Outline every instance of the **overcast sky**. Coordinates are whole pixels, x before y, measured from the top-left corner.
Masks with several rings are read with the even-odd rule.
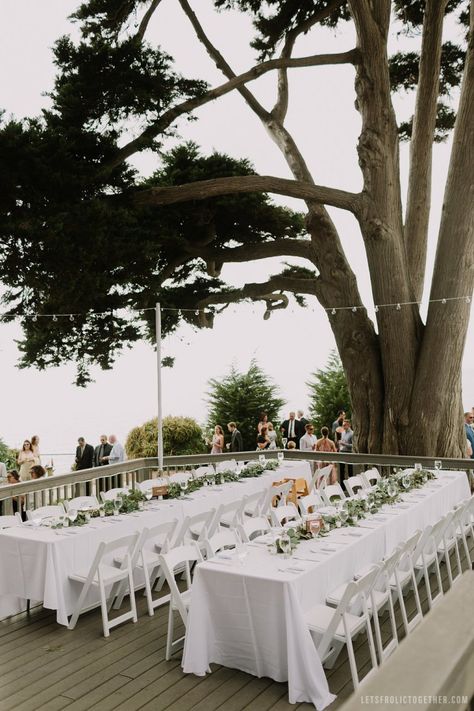
[[[115,432],[123,440],[130,429],[156,414],[156,357],[150,345],[139,344],[119,358],[112,372],[94,371],[95,382],[84,390],[71,385],[75,369],[73,364],[43,372],[16,369],[19,328],[14,325],[0,325],[1,398],[0,437],[15,447],[26,437],[39,433],[43,452],[72,452],[79,434],[94,444],[102,432]],[[164,355],[176,356],[175,368],[164,370],[164,414],[187,414],[204,422],[206,414],[204,398],[209,378],[225,375],[232,363],[245,370],[254,356],[279,386],[290,408],[307,407],[308,392],[306,381],[317,368],[324,366],[335,343],[324,312],[314,300],[305,311],[294,305],[264,321],[262,304],[237,306],[216,319],[215,329],[196,333],[186,326],[164,342]],[[291,102],[287,122],[304,154],[316,182],[350,190],[360,190],[361,178],[357,163],[356,144],[361,122],[354,108],[353,75],[352,67],[322,67],[290,70]],[[16,117],[36,115],[48,102],[43,93],[51,89],[54,75],[51,47],[60,34],[76,32],[66,17],[80,4],[75,0],[1,0],[2,20],[0,28],[0,107]],[[233,93],[196,112],[199,122],[181,124],[183,140],[194,139],[206,152],[214,149],[251,159],[260,173],[290,177],[289,171],[280,153],[238,94]],[[149,39],[174,55],[179,69],[189,76],[207,79],[213,86],[223,80],[197,41],[174,0],[164,0],[150,26]],[[193,2],[210,34],[237,73],[250,67],[256,60],[244,42],[251,24],[239,14],[206,12],[207,1]],[[360,290],[367,304],[371,302],[368,274],[359,230],[352,216],[340,210],[331,210],[350,261],[358,274]],[[317,32],[303,38],[297,46],[295,56],[350,49],[354,42],[351,29],[333,35]],[[449,154],[449,144],[435,148],[433,178],[432,241],[429,258],[431,268]],[[277,268],[278,260],[265,260],[253,264],[224,267],[223,276],[238,285],[247,281],[262,281]],[[474,404],[473,368],[471,362],[474,334],[471,320],[463,370],[464,403],[467,408]],[[274,76],[269,74],[251,86],[269,108],[274,98]],[[135,163],[145,175],[157,167],[156,156],[141,156]],[[396,109],[402,119],[409,114],[412,96],[396,100]],[[402,148],[402,176],[406,184],[407,148]],[[277,199],[301,210],[300,201]],[[414,40],[398,38],[405,48]]]

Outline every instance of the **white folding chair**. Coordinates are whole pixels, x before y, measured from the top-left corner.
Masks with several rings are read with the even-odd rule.
[[[473,536],[472,519],[471,511],[473,498],[461,503],[459,507],[456,510],[453,522],[459,542],[462,541],[468,570],[472,569],[472,565],[468,541],[468,537]]]
[[[204,466],[201,466],[195,469],[194,472],[194,476],[197,478],[202,477],[209,474],[215,474],[215,470],[213,466],[214,465],[208,465]]]
[[[236,530],[241,538],[242,542],[249,542],[254,538],[265,533],[270,530],[270,525],[266,517],[260,516],[262,517],[257,517],[245,518],[241,524],[237,525]]]
[[[300,497],[298,501],[302,515],[306,515],[310,513],[314,513],[318,508],[325,505],[321,496],[319,492],[316,489],[313,493],[308,495],[309,496]]]
[[[142,482],[137,483],[137,487],[143,494],[152,489],[156,487],[161,487],[166,485],[170,482],[168,478],[163,477],[161,478],[149,479]]]
[[[187,616],[189,607],[191,600],[191,578],[190,563],[202,562],[202,557],[198,546],[195,542],[190,544],[178,547],[165,554],[160,554],[160,563],[170,589],[171,596],[169,610],[167,637],[165,659],[168,661],[176,647],[181,646],[184,640],[184,636],[173,642],[174,624],[174,615],[177,610],[186,628],[187,622]],[[181,592],[178,588],[175,577],[175,570],[182,571],[184,566],[187,588],[185,591]]]
[[[99,502],[96,496],[90,495],[92,496],[84,496],[76,497],[70,500],[65,500],[64,503],[66,511],[73,510],[78,511],[82,509],[95,509],[99,508]]]
[[[326,486],[333,470],[333,466],[334,465],[330,464],[326,466],[316,470],[314,474],[309,488],[309,492],[311,493],[317,490]]]
[[[457,511],[450,511],[445,517],[445,525],[442,529],[441,536],[438,547],[438,552],[440,560],[444,560],[447,569],[449,586],[451,588],[453,584],[462,574],[462,570],[455,521]],[[454,577],[451,562],[451,552],[454,552],[456,560],[456,567],[457,571]]]
[[[324,487],[319,490],[323,500],[325,504],[329,506],[334,504],[335,500],[345,500],[346,497],[342,488],[339,483],[337,483]]]
[[[99,603],[83,608],[84,603],[91,588],[98,588],[100,599],[104,637],[108,637],[112,628],[129,620],[137,621],[137,615],[134,592],[133,575],[131,561],[132,556],[139,534],[137,533],[109,542],[101,542],[89,570],[78,570],[69,574],[69,579],[82,583],[82,589],[68,627],[70,630],[74,629],[81,613],[93,608]],[[130,597],[130,611],[127,612],[109,621],[108,613],[116,593],[117,586],[122,580],[127,580]],[[120,568],[113,565],[113,553],[119,549],[125,549]]]
[[[360,475],[355,475],[348,478],[344,480],[344,485],[347,491],[349,496],[355,496],[359,490],[364,489],[368,489],[367,481]]]
[[[118,488],[113,488],[105,492],[103,491],[100,492],[100,496],[103,503],[107,501],[112,501],[116,499],[118,495],[125,495],[129,494],[129,488],[125,487],[116,487]]]
[[[214,518],[209,526],[208,535],[212,535],[219,530],[220,527],[232,528],[242,522],[245,499],[243,499],[220,505],[216,510]]]
[[[10,528],[13,527],[20,526],[23,524],[21,516],[18,512],[12,515],[0,515],[0,529]]]
[[[244,516],[257,517],[263,514],[263,508],[268,498],[268,487],[263,490],[246,496],[245,495],[244,506],[244,511],[243,509]]]
[[[237,470],[237,462],[234,458],[230,460],[222,461],[217,463],[216,466],[216,471],[217,473],[228,470],[233,471]]]
[[[229,549],[234,549],[242,542],[237,532],[233,530],[221,530],[205,541],[206,549],[206,557],[211,558],[218,552]]]
[[[444,517],[433,526],[428,525],[423,531],[412,556],[412,560],[414,565],[417,585],[424,577],[429,609],[442,599],[444,593],[442,583],[437,549],[439,544],[435,542],[439,536],[438,530],[444,525]],[[433,567],[436,575],[437,585],[438,590],[435,596],[433,593],[433,589],[431,585],[430,572]]]
[[[150,528],[143,529],[138,539],[131,558],[132,571],[139,570],[143,576],[149,617],[153,616],[155,609],[169,602],[170,596],[166,595],[153,600],[152,590],[160,591],[166,579],[159,566],[159,553],[166,553],[170,548],[170,542],[177,526],[178,520],[174,519],[162,523]],[[114,607],[119,609],[126,593],[126,584],[122,582],[118,592]],[[117,556],[114,562],[122,564],[122,556]]]
[[[381,477],[380,474],[376,468],[366,470],[359,475],[366,483],[366,488],[372,488],[372,486],[376,485]]]
[[[286,499],[288,495],[291,491],[293,487],[293,481],[288,481],[288,482],[274,486],[269,486],[267,497],[264,504],[263,509],[267,511],[272,507],[272,502],[275,497],[279,497],[278,505],[286,505]]]
[[[272,524],[277,527],[281,527],[284,522],[288,523],[292,521],[296,523],[301,523],[301,517],[296,506],[291,502],[285,506],[271,507],[271,516]]]
[[[407,541],[400,546],[400,557],[394,570],[393,575],[390,581],[390,585],[395,594],[395,602],[398,598],[406,636],[422,621],[423,617],[413,563],[413,557],[416,547],[421,535],[421,531],[416,531]],[[412,587],[416,610],[411,619],[409,621],[404,598],[404,592],[410,585]]]
[[[215,516],[216,509],[213,508],[209,510],[192,516],[186,516],[183,520],[181,525],[178,529],[174,540],[171,547],[181,546],[189,541],[197,541],[202,542],[209,536],[214,534],[215,530],[212,529],[211,524]]]
[[[52,505],[40,507],[36,509],[26,510],[27,520],[41,519],[49,517],[57,517],[65,514],[65,510],[63,504],[59,504],[55,505]],[[21,516],[20,519],[21,522]]]
[[[320,659],[327,666],[332,666],[343,645],[347,646],[349,660],[354,689],[358,687],[360,682],[352,642],[353,638],[365,629],[369,648],[372,667],[364,679],[370,674],[377,669],[377,657],[370,620],[370,615],[367,602],[380,570],[379,566],[374,566],[371,570],[359,579],[348,583],[340,601],[336,608],[319,604],[310,609],[305,615],[307,626],[314,637]],[[351,609],[360,609],[360,614],[354,614]]]

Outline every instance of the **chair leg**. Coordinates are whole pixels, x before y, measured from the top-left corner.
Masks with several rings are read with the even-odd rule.
[[[171,602],[170,601],[169,609],[167,638],[165,659],[168,661],[171,659],[172,647],[172,641],[174,630],[174,612],[172,608]]]
[[[137,613],[135,596],[134,585],[133,572],[130,564],[128,570],[128,578],[130,594],[130,603],[132,614],[132,619],[135,624],[137,621]],[[147,572],[145,569],[145,573],[147,577]]]
[[[73,613],[69,622],[68,629],[70,630],[74,629],[77,623],[79,617],[81,613],[82,608],[88,592],[91,586],[84,584],[81,592],[75,609]]]
[[[109,622],[108,617],[108,608],[106,595],[105,591],[105,587],[103,581],[101,577],[99,577],[99,584],[100,598],[102,618],[103,630],[104,637],[108,637],[110,634]]]
[[[347,643],[347,648],[349,661],[354,690],[358,688],[359,684],[359,680],[358,676],[356,663],[354,651],[351,637],[348,635],[346,645]]]
[[[27,599],[26,611],[28,615],[30,613],[31,605],[31,600],[29,599]]]

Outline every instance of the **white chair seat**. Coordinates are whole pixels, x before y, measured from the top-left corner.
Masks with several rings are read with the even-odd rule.
[[[333,618],[335,610],[331,607],[318,604],[309,610],[305,615],[305,620],[310,630],[323,634]],[[365,619],[346,612],[346,618],[348,625],[350,635],[353,636],[365,626]],[[345,641],[346,637],[342,620],[336,628],[335,637],[341,641]]]
[[[191,602],[191,600],[192,588],[191,588],[181,593],[181,600],[184,605],[186,609],[189,609]],[[171,601],[171,605],[172,609],[177,610],[179,609],[178,604],[177,606],[176,601],[172,596]]]
[[[101,572],[105,585],[122,580],[127,574],[127,569],[121,570],[109,564],[101,564]],[[69,578],[84,583],[87,579],[91,568],[87,569],[81,569],[73,573],[69,574]],[[97,585],[99,580],[93,579],[91,584]]]
[[[344,583],[327,595],[326,601],[329,605],[338,606],[347,588],[347,583]],[[372,590],[372,593],[377,611],[381,609],[388,601],[388,593],[376,590]],[[372,602],[370,598],[367,601],[367,607],[370,612],[372,609]]]
[[[399,569],[398,575],[399,581],[402,588],[411,580],[411,570],[404,571]],[[392,575],[390,579],[390,584],[391,588],[396,588],[397,585],[395,575]]]

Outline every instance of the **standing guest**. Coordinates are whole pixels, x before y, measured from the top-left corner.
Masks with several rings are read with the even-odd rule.
[[[17,462],[20,468],[19,471],[20,481],[27,481],[31,479],[30,469],[35,463],[35,456],[32,447],[31,441],[25,439],[22,449],[18,455]]]
[[[329,439],[329,431],[327,427],[322,427],[321,432],[321,438],[317,440],[315,447],[315,451],[326,452],[337,452],[336,446],[333,440]],[[333,468],[331,474],[329,482],[330,484],[337,483],[338,479],[338,473],[337,464],[332,464]],[[318,469],[326,466],[326,462],[318,462]]]
[[[238,452],[243,451],[243,440],[241,432],[237,428],[237,424],[234,422],[229,422],[227,426],[228,430],[231,434],[231,438],[230,451],[233,452]]]
[[[214,433],[212,439],[210,443],[212,445],[211,454],[222,454],[224,447],[224,435],[222,427],[220,425],[216,425],[214,429]]]
[[[341,410],[339,410],[337,414],[337,416],[335,420],[332,424],[331,431],[335,441],[337,442],[339,438],[335,437],[337,430],[338,432],[338,428],[341,428],[340,433],[342,433],[342,430],[343,422],[346,416],[345,411]]]
[[[112,445],[108,443],[106,435],[100,435],[100,445],[96,446],[94,452],[93,465],[94,467],[106,465],[108,464],[108,461],[102,461],[104,457],[109,455],[112,449]]]
[[[315,448],[317,442],[317,438],[314,434],[314,426],[310,423],[305,424],[305,434],[300,438],[299,447],[300,451],[313,451]]]
[[[109,436],[109,443],[113,446],[109,454],[110,455],[103,455],[102,459],[104,463],[115,464],[125,461],[125,451],[123,446],[117,439],[116,435],[113,434]]]
[[[267,435],[270,441],[269,449],[275,449],[277,448],[276,441],[277,437],[277,433],[275,430],[272,422],[268,422],[267,427]]]
[[[2,462],[0,462],[0,480],[6,479],[7,478],[7,474],[6,465]]]
[[[267,426],[263,425],[260,431],[260,433],[257,437],[257,450],[261,450],[268,449],[271,443],[267,433]]]
[[[44,477],[46,472],[44,468],[40,465],[35,465],[31,467],[31,479],[35,480]]]
[[[7,474],[7,484],[10,485],[20,483],[20,478],[18,472],[15,470],[10,470]],[[22,504],[25,498],[23,497],[12,496],[12,505],[13,513],[16,513],[20,511],[19,504],[19,497]]]
[[[300,435],[300,423],[296,420],[296,416],[294,411],[289,413],[289,418],[282,423],[280,429],[284,438],[286,438],[288,443],[292,440],[295,444],[295,447],[298,448],[299,439],[304,433],[302,431]]]
[[[41,457],[39,447],[39,436],[35,435],[30,438],[32,439],[31,440],[32,450],[35,456],[35,464],[41,464]]]
[[[351,424],[348,419],[344,419],[343,424],[343,430],[338,444],[340,453],[351,453],[353,450],[353,431],[351,428]],[[347,464],[347,476],[352,476],[353,468],[352,464]],[[342,478],[342,469],[341,471],[341,480]],[[341,465],[342,467],[345,465]]]
[[[472,424],[474,420],[474,417],[471,412],[464,412],[464,420],[465,420],[464,424],[466,436],[468,441],[471,446],[472,453],[470,456],[471,459],[474,459],[474,432],[472,428]]]
[[[78,437],[78,445],[76,449],[76,456],[75,458],[76,470],[82,470],[92,468],[93,466],[94,449],[93,449],[92,445],[86,443],[84,437]]]
[[[304,413],[301,409],[297,411],[297,418],[301,429],[305,429],[307,424],[309,424],[309,421],[304,417]],[[305,434],[301,435],[304,436],[304,435]]]
[[[263,412],[261,412],[259,417],[259,421],[257,427],[258,434],[260,434],[261,430],[263,426],[268,426],[268,417],[267,413]]]

